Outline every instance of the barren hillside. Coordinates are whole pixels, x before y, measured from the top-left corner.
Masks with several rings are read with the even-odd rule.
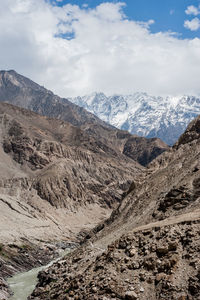
[[[0,102],[6,102],[20,107],[25,108],[45,116],[69,122],[71,124],[81,129],[88,135],[97,141],[99,145],[101,144],[103,148],[107,147],[113,150],[113,152],[120,152],[137,161],[144,166],[147,164],[160,154],[170,148],[167,145],[159,139],[154,138],[150,139],[147,139],[131,135],[128,131],[119,130],[104,122],[94,115],[88,112],[84,109],[74,104],[67,99],[58,97],[48,90],[27,78],[12,70],[10,71],[0,71]]]
[[[131,186],[130,190],[121,203],[108,220],[97,227],[95,236],[91,233],[86,236],[89,240],[63,260],[39,275],[39,283],[31,299],[80,299],[100,299],[104,300],[117,299],[175,299],[200,299],[200,287],[199,274],[200,270],[199,259],[200,242],[199,238],[200,228],[200,141],[200,116],[192,122],[171,151],[163,154],[149,165],[145,178],[138,178]]]
[[[1,229],[0,241],[5,242],[12,240],[17,240],[21,237],[32,239],[40,238],[51,239],[73,238],[74,234],[85,227],[94,226],[98,221],[107,217],[120,200],[123,193],[128,187],[133,176],[140,174],[143,169],[139,164],[120,153],[115,152],[110,148],[84,133],[81,129],[63,121],[40,116],[32,112],[1,102],[0,108],[1,134],[0,162],[2,171],[0,181],[1,197],[0,201],[1,209]]]

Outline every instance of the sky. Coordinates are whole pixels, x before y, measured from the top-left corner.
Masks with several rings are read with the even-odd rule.
[[[0,69],[5,70],[12,69],[42,85],[63,97],[70,97],[89,94],[93,92],[103,92],[108,95],[117,94],[129,94],[140,91],[159,96],[174,95],[200,95],[200,0],[142,0],[110,1],[90,0],[86,1],[76,0],[1,0],[0,17]]]

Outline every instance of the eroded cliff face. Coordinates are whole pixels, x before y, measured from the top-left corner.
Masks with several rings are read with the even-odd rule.
[[[0,108],[0,224],[1,231],[0,238],[0,295],[3,299],[9,295],[9,288],[1,276],[6,277],[16,272],[23,271],[46,262],[52,258],[42,245],[58,241],[75,242],[82,238],[82,234],[109,216],[111,212],[119,203],[122,195],[131,182],[133,174],[141,174],[144,168],[136,162],[89,135],[81,129],[63,121],[43,117],[28,110],[19,108],[9,104],[1,103]],[[56,248],[51,251],[56,252]]]
[[[199,164],[200,158],[199,117],[191,123],[183,136],[181,136],[175,147],[169,152],[163,154],[150,164],[144,177],[137,177],[117,209],[112,213],[111,217],[96,228],[95,235],[91,231],[87,237],[88,241],[70,255],[44,272],[40,274],[38,285],[30,299],[79,299],[168,299],[180,299],[200,299],[200,287],[199,274],[200,270],[199,259],[199,251],[200,243],[199,239],[200,225],[200,169]]]
[[[0,161],[2,171],[0,181],[1,197],[0,201],[2,218],[1,223],[2,232],[0,237],[1,241],[19,239],[21,235],[31,239],[38,238],[52,239],[73,238],[82,229],[91,227],[110,215],[111,210],[117,206],[124,192],[130,184],[132,177],[142,173],[143,167],[133,160],[101,143],[80,129],[66,122],[41,116],[29,111],[4,103],[0,103],[0,121],[1,138]]]

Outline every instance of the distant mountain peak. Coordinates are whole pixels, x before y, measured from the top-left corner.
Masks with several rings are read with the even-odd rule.
[[[70,98],[70,101],[78,105],[83,107],[103,120],[120,129],[127,130],[131,133],[150,138],[155,137],[159,137],[169,145],[173,145],[184,131],[191,120],[195,118],[200,112],[200,98],[186,95],[178,96],[168,96],[164,97],[158,96],[151,96],[144,92],[136,92],[131,95],[123,95],[115,94],[111,96],[107,96],[102,93],[94,93],[81,97]]]

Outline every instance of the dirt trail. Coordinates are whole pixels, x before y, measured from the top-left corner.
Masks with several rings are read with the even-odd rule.
[[[156,227],[161,227],[165,226],[172,225],[184,222],[188,222],[198,220],[200,220],[200,210],[197,210],[197,211],[184,214],[177,216],[170,217],[164,220],[156,222],[149,223],[149,224],[137,227],[132,230],[132,232],[145,231],[143,230],[150,229]]]

